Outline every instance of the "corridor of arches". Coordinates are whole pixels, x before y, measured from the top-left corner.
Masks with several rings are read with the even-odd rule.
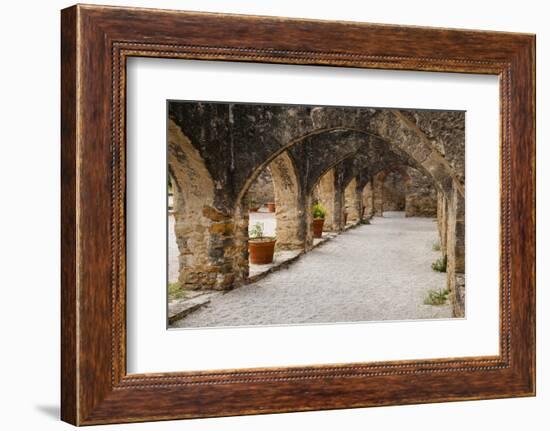
[[[465,277],[464,268],[464,112],[455,111],[427,111],[319,106],[188,102],[169,102],[168,161],[170,204],[168,219],[168,276],[171,289],[184,298],[217,293],[206,306],[174,323],[174,327],[273,324],[367,320],[393,320],[464,316]],[[263,237],[274,240],[273,262],[256,264],[248,252],[258,229]],[[433,291],[448,292],[443,304],[432,304],[425,302]],[[321,210],[323,232],[316,232],[314,226]],[[249,304],[245,316],[263,316],[258,319],[243,317],[243,304]],[[432,269],[434,262],[441,267],[442,271]]]

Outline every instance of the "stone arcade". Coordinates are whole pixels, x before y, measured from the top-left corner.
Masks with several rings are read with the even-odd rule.
[[[464,192],[464,112],[439,111],[220,103],[170,102],[168,126],[168,168],[174,191],[175,234],[179,251],[179,284],[185,288],[225,290],[239,286],[247,280],[249,271],[248,248],[248,198],[264,185],[269,184],[276,207],[277,248],[283,250],[309,250],[313,243],[310,208],[316,199],[328,209],[324,230],[339,232],[344,228],[344,210],[350,223],[358,223],[389,210],[405,211],[406,216],[437,217],[442,254],[447,260],[447,283],[455,316],[464,316]]]

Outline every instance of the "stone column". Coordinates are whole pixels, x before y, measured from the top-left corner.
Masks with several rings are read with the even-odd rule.
[[[444,193],[437,191],[437,213],[438,227],[440,242],[440,249],[443,255],[443,256],[447,256],[447,228],[448,224],[447,217],[447,200]]]
[[[373,179],[373,210],[375,216],[383,216],[383,205],[384,201],[383,192],[384,188],[385,172],[379,172]]]
[[[334,176],[335,182],[334,189],[334,212],[333,231],[339,232],[344,229],[344,220],[343,216],[345,204],[345,185],[344,183],[345,169],[344,165],[341,163],[335,166],[334,170],[335,172]]]
[[[285,250],[298,249],[304,248],[305,237],[306,233],[305,218],[305,203],[300,189],[300,185],[297,178],[292,161],[286,152],[280,155],[270,164],[275,194],[276,212],[276,223],[277,249]]]
[[[453,188],[448,197],[447,230],[447,242],[446,246],[447,254],[447,284],[450,291],[454,317],[464,317],[465,307],[465,211],[464,198],[453,184]]]
[[[347,221],[353,223],[359,223],[361,216],[361,211],[362,207],[360,190],[358,191],[356,179],[354,177],[350,182],[345,189],[345,207],[348,214]]]
[[[372,179],[367,182],[362,192],[362,199],[364,210],[363,216],[367,219],[370,219],[374,214],[374,196],[372,184]]]
[[[237,257],[241,251],[236,248],[235,233],[235,212],[230,206],[226,188],[216,189],[212,178],[198,150],[182,132],[174,122],[169,122],[168,168],[173,184],[174,200],[175,234],[179,252],[179,273],[178,282],[183,289],[213,289],[220,290],[232,288],[236,280]]]
[[[178,282],[183,289],[209,289],[222,290],[231,288],[235,280],[234,269],[234,247],[235,225],[234,219],[231,213],[222,211],[202,202],[188,202],[183,206],[178,204],[183,200],[178,196],[174,213],[175,217],[175,233],[179,251],[179,275]]]
[[[323,230],[326,231],[335,231],[335,223],[334,225],[336,211],[335,206],[336,202],[335,175],[335,171],[333,167],[321,177],[318,187],[319,199],[322,206],[326,209],[326,213]]]

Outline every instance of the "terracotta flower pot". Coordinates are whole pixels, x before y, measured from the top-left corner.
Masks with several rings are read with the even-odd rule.
[[[271,202],[270,202],[268,203],[267,204],[267,208],[269,212],[275,212],[275,207],[276,209],[275,203]]]
[[[312,224],[313,228],[313,237],[316,238],[321,238],[322,236],[323,231],[324,219],[319,218],[315,218],[317,219],[314,219]]]
[[[276,240],[274,239],[254,239],[249,241],[249,256],[251,264],[267,264],[272,263],[273,259],[274,251]]]
[[[258,212],[259,208],[260,207],[256,206],[254,207],[250,207],[249,210],[251,212]]]

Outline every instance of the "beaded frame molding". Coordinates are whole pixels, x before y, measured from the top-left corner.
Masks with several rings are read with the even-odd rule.
[[[63,9],[61,22],[62,216],[62,345],[61,417],[65,422],[80,425],[360,407],[525,396],[535,395],[535,35],[384,25],[82,5]],[[492,74],[500,77],[501,214],[500,219],[500,353],[493,357],[473,357],[314,366],[148,374],[126,374],[125,263],[125,131],[126,59],[130,56],[387,69]]]

